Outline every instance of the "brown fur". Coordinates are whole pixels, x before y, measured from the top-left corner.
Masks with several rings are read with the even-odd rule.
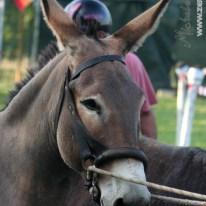
[[[206,194],[206,184],[204,180],[206,175],[206,151],[202,149],[198,148],[186,147],[178,147],[161,144],[153,140],[146,138],[141,138],[141,147],[148,157],[149,159],[149,165],[148,172],[147,176],[149,181],[181,189],[203,194]],[[166,202],[155,200],[153,200],[151,206],[174,206],[177,204],[173,204]],[[164,194],[172,196],[176,196],[177,195],[156,191],[151,190],[157,194]]]

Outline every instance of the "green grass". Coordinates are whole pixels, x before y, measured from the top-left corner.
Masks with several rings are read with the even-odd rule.
[[[169,144],[175,144],[176,128],[176,98],[174,97],[162,97],[158,99],[158,103],[155,107],[155,112],[157,120],[158,132],[158,137],[161,142]],[[206,148],[206,99],[204,99],[198,98],[196,106],[195,118],[194,119],[192,133],[192,145],[194,146]],[[12,71],[0,70],[0,108],[3,108],[8,91],[11,89],[14,84],[13,81],[14,77],[14,73]]]
[[[176,138],[176,98],[174,97],[161,97],[159,100],[158,104],[155,108],[155,112],[157,120],[159,141],[170,144],[175,144]],[[196,109],[194,118],[193,122],[192,135],[192,145],[196,147],[202,147],[206,148],[206,108],[205,103],[206,105],[206,99],[198,98],[196,104]]]

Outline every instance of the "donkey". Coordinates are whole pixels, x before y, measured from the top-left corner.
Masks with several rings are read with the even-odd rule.
[[[148,180],[156,183],[194,192],[202,194],[206,194],[206,182],[204,181],[206,176],[206,151],[202,149],[198,148],[186,147],[179,147],[161,144],[148,138],[140,137],[140,143],[141,147],[147,156],[150,164],[148,166],[147,176]],[[154,199],[150,202],[152,206],[175,206],[176,204],[169,203]],[[158,191],[153,191],[154,193],[159,194],[166,194]],[[174,194],[169,194],[170,196],[174,196]]]
[[[41,6],[46,22],[61,44],[62,52],[58,54],[21,89],[0,114],[1,143],[0,148],[0,164],[1,168],[0,183],[0,199],[1,205],[12,206],[40,206],[47,205],[54,206],[84,205],[84,197],[86,193],[83,188],[77,191],[73,189],[78,185],[83,187],[82,180],[87,180],[86,187],[90,190],[92,198],[99,204],[106,206],[148,205],[150,200],[150,193],[146,187],[122,182],[101,176],[97,177],[93,174],[85,175],[88,165],[95,165],[101,168],[124,175],[145,180],[145,170],[147,159],[139,146],[139,135],[138,126],[140,110],[144,99],[142,92],[132,80],[126,70],[122,56],[136,45],[141,45],[144,39],[155,30],[160,18],[168,5],[169,0],[162,0],[150,9],[130,22],[114,34],[105,39],[99,40],[90,39],[81,33],[59,4],[54,0],[41,0]],[[78,197],[79,203],[74,202]]]

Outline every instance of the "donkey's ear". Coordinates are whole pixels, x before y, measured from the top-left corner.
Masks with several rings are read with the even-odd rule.
[[[62,7],[58,4],[56,0],[41,0],[41,6],[45,21],[56,37],[59,44],[64,47],[67,45],[68,41],[72,41],[79,36],[80,36],[80,33],[76,27],[73,21],[64,11]]]
[[[171,0],[160,0],[159,2],[149,9],[129,22],[129,23],[124,26],[119,30],[112,35],[108,37],[109,42],[114,46],[117,51],[124,54],[132,50],[137,50],[143,43],[147,37],[153,33],[154,33],[158,26],[160,19],[165,11],[170,1]]]

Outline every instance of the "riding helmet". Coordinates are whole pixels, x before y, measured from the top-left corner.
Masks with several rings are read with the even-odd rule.
[[[94,32],[90,30],[99,31],[109,32],[109,30],[112,24],[112,19],[111,14],[109,10],[104,3],[98,0],[75,0],[66,6],[65,11],[75,22],[79,27],[81,31],[87,33],[87,35],[90,31],[90,33]]]

